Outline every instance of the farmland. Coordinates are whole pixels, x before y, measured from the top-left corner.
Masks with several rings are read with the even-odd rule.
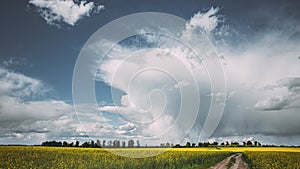
[[[121,169],[144,168],[142,169],[165,168],[206,168],[224,159],[230,153],[226,152],[194,151],[187,150],[179,151],[169,151],[156,156],[145,158],[131,158],[119,156],[101,149],[83,148],[74,148],[52,147],[33,147],[29,146],[25,147],[21,146],[13,147],[15,146],[0,146],[0,168],[82,168]],[[161,149],[126,149],[121,151],[127,151],[131,153],[151,153],[151,151],[161,151]]]
[[[229,147],[213,148],[175,148],[156,156],[144,158],[131,158],[119,156],[100,148],[79,148],[57,147],[25,146],[0,146],[0,168],[96,168],[107,169],[114,168],[118,169],[137,168],[149,169],[158,168],[198,168],[196,169],[207,168],[214,165],[229,156],[238,152],[243,153],[245,159],[249,166],[255,169],[260,168],[274,169],[285,168],[291,168],[295,169],[300,168],[300,148],[284,148],[274,147],[270,148],[266,147],[239,147],[233,148]],[[157,153],[156,151],[166,151],[162,148],[129,148],[127,149],[114,149],[109,151],[123,151],[125,154],[128,153],[146,154]]]
[[[244,153],[251,162],[249,163],[251,167],[251,168],[256,169],[264,168],[271,169],[300,169],[300,153],[298,152],[283,152],[285,151],[277,152],[255,152],[251,151],[253,152],[246,152]]]

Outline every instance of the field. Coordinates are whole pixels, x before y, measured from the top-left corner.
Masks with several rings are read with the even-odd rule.
[[[254,147],[226,148],[183,148],[171,149],[168,151],[157,156],[145,158],[131,158],[119,156],[98,148],[74,148],[52,147],[26,146],[0,146],[0,168],[89,168],[112,169],[128,169],[135,168],[152,169],[169,168],[167,169],[195,168],[199,169],[203,168],[207,168],[221,161],[227,157],[238,152],[243,152],[245,161],[253,168],[280,169],[284,168],[300,169],[300,148],[259,148]],[[115,149],[111,151],[123,151],[126,153],[150,154],[156,151],[161,151],[164,149],[158,148],[138,148],[134,149]]]
[[[251,160],[249,163],[250,167],[254,169],[266,168],[269,169],[300,169],[300,153],[298,152],[286,152],[280,151],[282,152],[246,152],[244,153],[249,160]]]
[[[196,151],[192,151],[187,149],[182,151],[169,151],[154,157],[142,158],[131,158],[119,156],[101,149],[91,148],[78,148],[46,147],[32,147],[16,146],[18,147],[10,146],[0,146],[0,168],[87,168],[110,169],[130,169],[141,168],[145,169],[166,168],[206,168],[224,159],[230,153],[224,152]],[[161,149],[149,149],[144,149],[118,150],[121,151],[126,151],[132,153],[150,153],[153,151],[161,151]]]

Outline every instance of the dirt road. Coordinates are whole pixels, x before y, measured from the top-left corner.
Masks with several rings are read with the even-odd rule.
[[[237,153],[237,154],[232,155],[226,158],[222,161],[211,167],[208,169],[248,169],[248,167],[247,163],[244,162],[242,158],[242,154],[241,153]]]

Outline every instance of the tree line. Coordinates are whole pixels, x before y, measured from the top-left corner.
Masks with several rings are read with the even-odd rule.
[[[65,141],[46,141],[41,144],[41,146],[45,146],[64,147],[73,147],[94,148],[124,148],[126,147],[131,148],[135,147],[136,148],[142,147],[140,144],[139,139],[135,141],[131,139],[126,142],[127,141],[113,140],[107,140],[109,141],[104,140],[100,141],[101,140],[91,141],[85,141],[81,145],[79,141],[69,143]],[[229,141],[219,143],[217,142],[206,142],[192,143],[188,141],[183,145],[178,144],[174,145],[172,144],[174,143],[161,143],[160,145],[156,146],[150,146],[149,147],[153,147],[172,148],[170,147],[177,148],[186,148],[207,147],[279,147],[275,145],[270,145],[266,144],[264,145],[257,141],[250,141],[242,142],[241,144],[238,142],[227,142]],[[290,146],[280,145],[280,147],[293,147],[295,146]],[[147,144],[143,147],[148,147]]]
[[[42,142],[41,146],[45,146],[62,147],[74,147],[93,148],[100,148],[104,147],[113,148],[119,148],[123,147],[123,148],[127,147],[131,148],[136,147],[140,147],[140,144],[138,140],[135,143],[135,141],[131,139],[129,140],[128,141],[126,145],[126,141],[115,140],[111,140],[105,141],[107,140],[101,140],[103,141],[97,140],[96,142],[92,140],[93,141],[86,141],[81,144],[80,143],[79,141],[69,143],[65,141],[61,142],[62,141],[58,141],[52,140],[54,141],[48,141]]]
[[[202,147],[226,147],[224,146],[233,147],[246,147],[263,146],[274,146],[272,145],[262,145],[260,142],[256,141],[250,141],[244,142],[241,144],[238,142],[231,142],[225,141],[227,142],[220,142],[222,143],[215,142],[209,143],[211,142],[199,142],[198,144],[189,142],[185,142],[187,143],[184,145],[177,144],[174,146],[172,147],[178,148],[182,148],[187,147],[185,148]],[[160,144],[163,145],[168,145],[167,143],[165,144]]]

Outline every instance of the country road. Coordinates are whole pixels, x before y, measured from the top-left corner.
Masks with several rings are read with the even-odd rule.
[[[211,167],[208,169],[248,169],[248,167],[247,163],[243,161],[241,152],[236,154],[232,155],[226,158],[222,161]]]

